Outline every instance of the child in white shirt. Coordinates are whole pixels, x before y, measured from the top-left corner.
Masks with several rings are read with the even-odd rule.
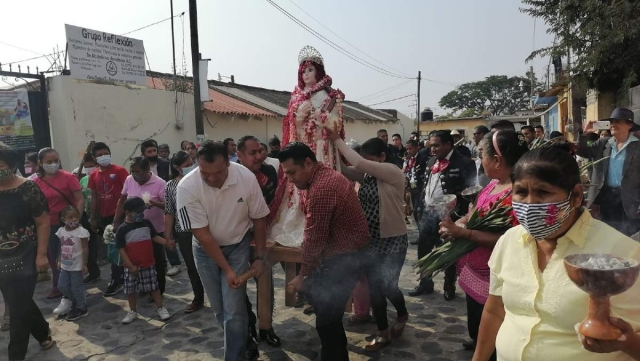
[[[66,321],[73,321],[88,316],[85,288],[83,282],[83,274],[87,274],[88,246],[89,232],[80,225],[80,213],[75,206],[67,206],[60,214],[64,227],[59,228],[55,235],[60,238],[61,250],[59,263],[61,269],[58,287],[61,292],[65,297],[61,302],[60,309],[69,309],[68,303],[71,302],[70,309],[66,317]]]

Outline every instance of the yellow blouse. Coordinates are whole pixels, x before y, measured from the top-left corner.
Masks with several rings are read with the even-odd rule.
[[[514,227],[504,234],[497,243],[489,262],[491,271],[490,294],[502,297],[505,309],[505,318],[499,330],[496,341],[498,361],[600,361],[633,360],[629,356],[621,352],[606,354],[591,353],[583,348],[573,327],[587,316],[589,296],[575,285],[567,276],[562,259],[567,255],[581,253],[602,253],[633,258],[640,261],[640,244],[622,234],[600,221],[593,219],[588,211],[583,211],[573,227],[561,238],[545,270],[541,272],[538,266],[535,240],[520,226]],[[637,333],[640,328],[640,280],[626,292],[611,298],[611,314],[630,323]]]

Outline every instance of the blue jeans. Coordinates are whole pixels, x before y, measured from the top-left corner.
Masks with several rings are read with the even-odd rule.
[[[83,275],[81,271],[67,271],[63,269],[60,272],[58,288],[65,297],[73,302],[74,308],[82,309],[82,310],[86,309],[86,295],[83,280]]]
[[[223,327],[224,331],[225,361],[246,361],[245,350],[247,342],[248,319],[246,303],[246,283],[237,289],[229,288],[224,272],[206,252],[194,238],[192,245],[195,263],[203,285],[216,319]],[[229,265],[236,274],[240,275],[248,270],[250,254],[250,237],[249,232],[240,243],[230,246],[220,247]]]
[[[181,262],[178,251],[178,245],[176,245],[177,247],[172,250],[170,250],[165,247],[165,252],[171,266],[180,266]]]

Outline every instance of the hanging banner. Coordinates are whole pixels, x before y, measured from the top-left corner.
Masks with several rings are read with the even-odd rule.
[[[27,150],[36,148],[29,104],[27,89],[19,89],[8,91],[0,91],[0,141],[17,150]]]
[[[124,85],[133,84],[140,86],[146,86],[146,75],[144,46],[142,41],[127,37],[65,24],[71,75],[74,79],[85,80],[98,80],[111,82]]]

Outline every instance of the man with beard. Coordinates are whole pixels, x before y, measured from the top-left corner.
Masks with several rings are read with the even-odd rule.
[[[265,163],[266,155],[258,139],[250,134],[239,139],[237,147],[238,162],[254,173],[261,189],[266,203],[269,205],[275,196],[278,180],[277,170],[272,166]],[[247,310],[249,318],[249,337],[247,347],[247,357],[250,360],[256,360],[259,355],[257,345],[258,335],[256,331],[257,318],[252,309],[252,305],[247,294]],[[259,331],[260,339],[266,341],[270,346],[279,347],[281,344],[279,337],[274,332],[273,327],[265,330],[261,329]],[[273,284],[271,290],[273,298]]]

